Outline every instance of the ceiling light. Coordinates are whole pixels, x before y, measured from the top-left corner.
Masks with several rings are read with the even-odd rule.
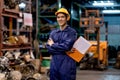
[[[19,4],[19,6],[21,9],[25,8],[26,4],[22,2],[22,3]]]
[[[102,0],[101,3],[104,3]]]
[[[113,2],[109,2],[99,1],[101,2],[93,1],[95,2],[91,5],[96,6],[111,6],[115,4]]]
[[[109,3],[110,3],[110,1],[106,1]]]
[[[94,3],[97,3],[97,1],[94,1]]]
[[[107,14],[116,14],[120,13],[120,10],[103,10],[102,13]]]

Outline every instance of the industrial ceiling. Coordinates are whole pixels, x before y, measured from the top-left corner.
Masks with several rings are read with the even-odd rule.
[[[62,4],[66,6],[64,7],[68,7],[68,8],[72,5],[68,4],[68,2],[70,3],[74,3],[78,5],[79,5],[79,7],[86,9],[96,9],[101,11],[104,10],[120,10],[120,0],[61,0]],[[103,5],[105,3],[113,3],[113,5]],[[93,3],[101,3],[102,5],[93,5]],[[119,15],[120,13],[120,12],[118,13]]]

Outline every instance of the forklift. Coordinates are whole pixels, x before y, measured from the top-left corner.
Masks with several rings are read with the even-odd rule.
[[[108,63],[108,51],[107,46],[108,48],[108,42],[107,40],[103,41],[100,40],[100,29],[105,23],[103,19],[103,15],[100,14],[99,10],[85,10],[85,14],[83,15],[81,15],[80,22],[80,27],[83,28],[84,28],[84,35],[83,35],[92,45],[86,53],[84,57],[81,61],[79,66],[81,70],[82,69],[96,69],[103,70],[107,69]]]

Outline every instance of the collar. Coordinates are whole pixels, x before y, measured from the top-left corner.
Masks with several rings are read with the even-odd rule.
[[[68,31],[69,26],[67,25],[65,29],[64,30],[60,30],[60,28],[55,31],[60,32],[62,31],[64,32]]]

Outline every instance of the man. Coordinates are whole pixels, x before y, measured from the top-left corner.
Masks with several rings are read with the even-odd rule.
[[[76,78],[76,62],[67,55],[66,52],[71,50],[72,47],[74,43],[77,38],[77,34],[75,30],[68,25],[67,22],[70,18],[70,14],[68,12],[65,8],[60,8],[55,14],[57,18],[57,21],[60,27],[59,29],[56,29],[51,32],[50,35],[49,39],[47,43],[47,48],[49,52],[52,56],[52,58],[50,68],[50,80],[75,80]]]

